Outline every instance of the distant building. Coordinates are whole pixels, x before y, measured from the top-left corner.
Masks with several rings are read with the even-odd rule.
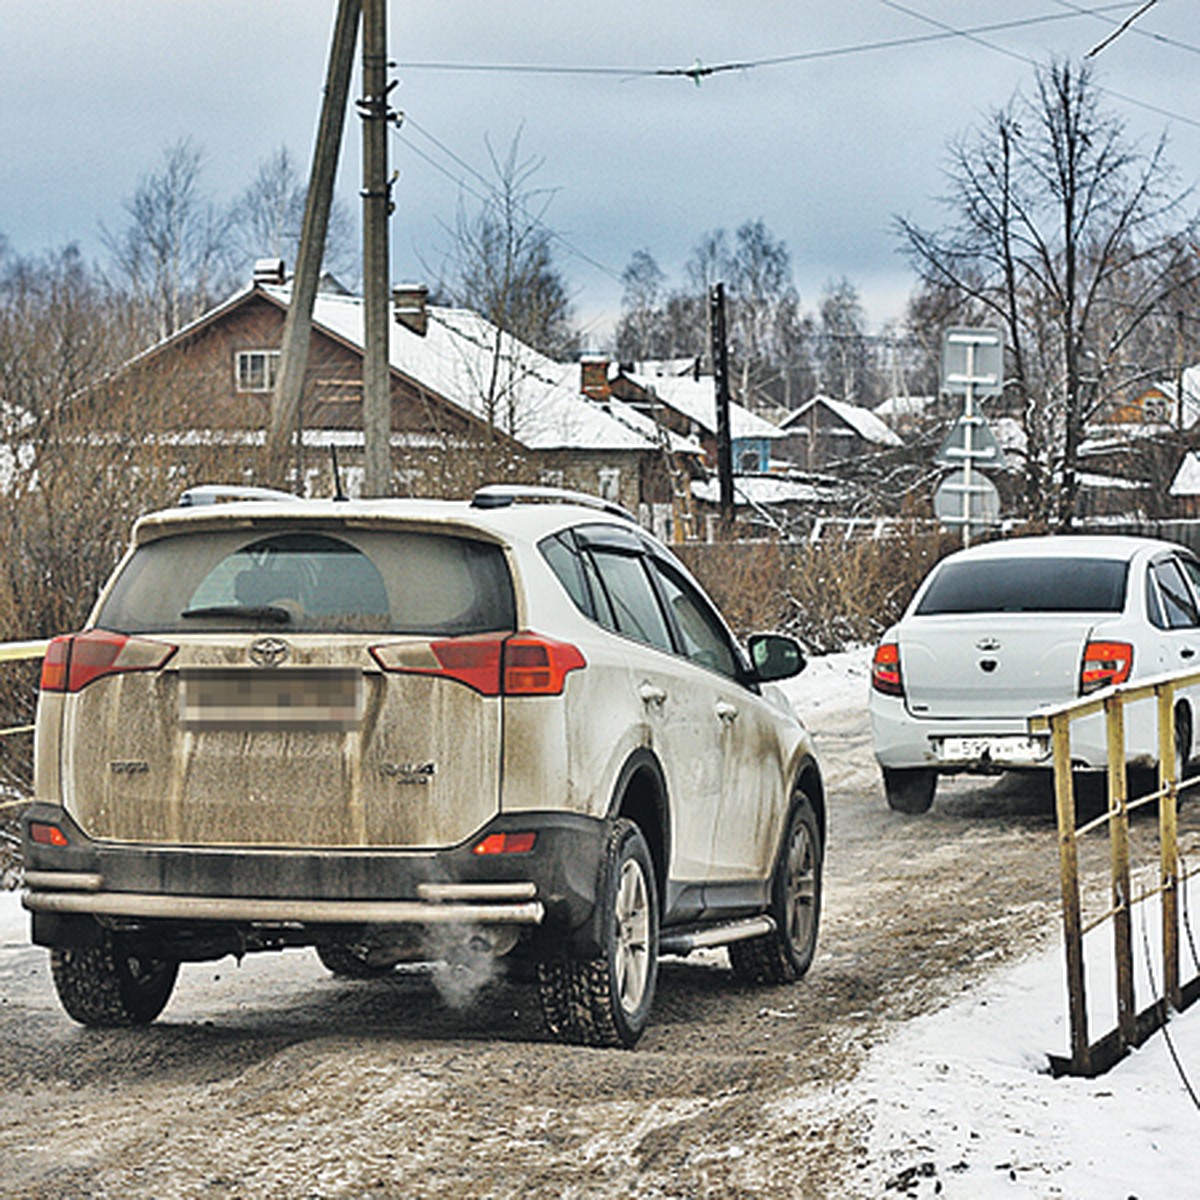
[[[781,448],[783,456],[800,468],[811,471],[825,470],[871,453],[903,446],[903,439],[872,410],[819,394],[803,404],[790,415],[781,427],[787,437]]]

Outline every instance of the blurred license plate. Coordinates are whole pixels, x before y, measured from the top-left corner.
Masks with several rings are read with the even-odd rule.
[[[270,670],[231,670],[224,668],[185,668],[181,670],[180,700],[182,725],[187,729],[294,729],[341,730],[356,728],[361,722],[363,707],[362,673],[358,669],[297,668]]]
[[[1001,763],[1016,763],[1027,764],[1040,763],[1049,757],[1048,741],[1020,735],[1005,736],[947,737],[942,740],[942,758],[949,761],[966,761],[989,760]]]

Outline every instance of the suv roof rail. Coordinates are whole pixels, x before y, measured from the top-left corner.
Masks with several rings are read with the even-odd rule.
[[[179,507],[196,507],[236,501],[276,501],[280,500],[297,501],[301,498],[292,493],[265,487],[229,485],[210,485],[197,486],[184,490],[179,501]]]
[[[637,525],[637,520],[629,511],[614,502],[583,492],[548,486],[526,485],[492,484],[481,487],[475,492],[471,501],[471,507],[486,509],[506,507],[519,502],[538,502],[572,504],[595,509]]]

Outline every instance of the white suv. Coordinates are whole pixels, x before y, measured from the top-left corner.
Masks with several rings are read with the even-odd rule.
[[[306,501],[278,494],[211,504],[224,489],[195,489],[178,508],[145,516],[82,632],[53,640],[45,659],[37,722],[35,799],[22,824],[33,941],[51,948],[54,983],[69,1015],[89,1026],[150,1022],[166,1005],[181,961],[310,944],[335,974],[374,975],[402,961],[485,954],[518,956],[535,965],[546,1025],[563,1041],[632,1046],[647,1025],[661,955],[726,944],[738,975],[771,983],[798,979],[811,964],[817,935],[826,821],[824,791],[810,738],[772,681],[803,669],[797,643],[777,635],[752,636],[744,654],[711,604],[675,558],[614,506],[574,494],[489,487],[470,501]]]

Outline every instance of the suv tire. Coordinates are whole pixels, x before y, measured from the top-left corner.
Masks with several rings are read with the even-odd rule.
[[[125,1027],[150,1023],[162,1012],[173,990],[180,966],[177,961],[151,958],[107,935],[100,947],[72,947],[53,950],[51,954],[52,977],[61,1005],[74,1020],[89,1027]]]
[[[783,983],[795,981],[806,973],[814,957],[818,931],[822,880],[823,848],[818,824],[809,798],[801,791],[795,798],[778,856],[772,881],[770,914],[776,922],[776,930],[764,936],[731,943],[728,948],[731,965],[739,978],[756,983]]]
[[[918,815],[928,812],[932,805],[937,783],[937,774],[933,769],[919,768],[896,769],[883,767],[882,772],[885,792],[888,805],[894,811],[908,815]]]
[[[656,990],[659,917],[657,889],[650,850],[638,826],[625,818],[615,821],[608,839],[598,900],[602,956],[588,960],[561,959],[538,965],[539,997],[547,1029],[560,1041],[596,1046],[633,1047],[645,1030]]]

